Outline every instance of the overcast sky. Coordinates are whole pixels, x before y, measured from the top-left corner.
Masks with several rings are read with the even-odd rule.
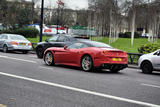
[[[64,5],[72,9],[82,9],[86,8],[84,9],[88,8],[88,0],[60,0],[66,4]],[[45,7],[56,7],[57,5],[57,3],[55,3],[59,0],[44,0],[44,3]],[[36,0],[39,1],[38,4],[39,5],[41,5],[41,0]],[[25,0],[28,1],[32,1],[30,0]]]

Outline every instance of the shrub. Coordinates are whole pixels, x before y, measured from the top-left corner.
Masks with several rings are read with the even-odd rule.
[[[126,38],[131,38],[131,32],[129,32],[121,33],[123,32],[119,33],[119,37]],[[140,34],[136,32],[134,34],[134,38],[139,38],[140,36]]]
[[[36,38],[36,37],[39,33],[39,31],[35,28],[31,27],[27,27],[25,28],[21,28],[14,30],[10,31],[12,30],[4,30],[1,32],[5,33],[16,34],[22,35],[27,38]]]
[[[138,48],[138,52],[140,53],[147,54],[145,53],[150,53],[156,51],[158,49],[160,49],[160,44],[153,44],[149,43],[151,44],[146,44],[141,46],[141,47]]]
[[[16,30],[15,33],[18,34],[22,35],[27,38],[36,38],[36,37],[39,33],[39,32],[36,28],[30,27],[26,28],[21,28]]]

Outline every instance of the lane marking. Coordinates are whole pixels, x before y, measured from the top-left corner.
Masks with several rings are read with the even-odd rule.
[[[54,69],[46,67],[40,66],[38,67],[40,68],[49,70],[53,70]]]
[[[141,84],[141,85],[150,87],[159,88],[160,88],[160,86],[148,84]]]
[[[33,63],[38,63],[35,61],[26,60],[24,59],[14,58],[6,56],[4,56],[0,55],[1,58],[11,59],[21,61]]]
[[[36,58],[36,56],[30,56],[28,57],[35,58]]]
[[[125,98],[115,96],[109,95],[102,93],[100,93],[96,92],[83,89],[72,87],[59,84],[48,82],[40,80],[30,78],[21,76],[19,76],[11,74],[0,72],[0,75],[9,76],[7,77],[12,77],[20,79],[29,81],[42,84],[48,85],[56,87],[65,89],[74,91],[84,93],[93,95],[106,98],[112,99],[125,102],[136,104],[150,107],[160,107],[160,105],[153,104],[145,102],[138,101]]]

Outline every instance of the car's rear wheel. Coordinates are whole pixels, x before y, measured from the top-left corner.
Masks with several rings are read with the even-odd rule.
[[[8,48],[7,45],[4,45],[3,48],[3,52],[7,53],[8,52]]]
[[[37,57],[39,58],[43,58],[43,54],[44,52],[42,47],[38,47],[36,51]]]
[[[91,71],[93,68],[93,63],[92,59],[89,55],[85,55],[84,57],[83,55],[81,62],[81,66],[84,71]]]
[[[46,53],[44,57],[44,60],[46,64],[50,66],[56,64],[54,62],[54,58],[52,53],[50,51],[46,52]]]
[[[153,68],[151,63],[146,61],[147,62],[143,62],[141,68],[143,73],[149,74],[152,73]]]

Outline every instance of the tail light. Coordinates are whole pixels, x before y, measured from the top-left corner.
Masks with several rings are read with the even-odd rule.
[[[32,46],[32,44],[30,43],[28,43],[28,46]]]
[[[9,42],[12,44],[10,45],[18,45],[18,43],[14,41]]]
[[[127,53],[125,52],[123,52],[124,56],[127,56]]]

